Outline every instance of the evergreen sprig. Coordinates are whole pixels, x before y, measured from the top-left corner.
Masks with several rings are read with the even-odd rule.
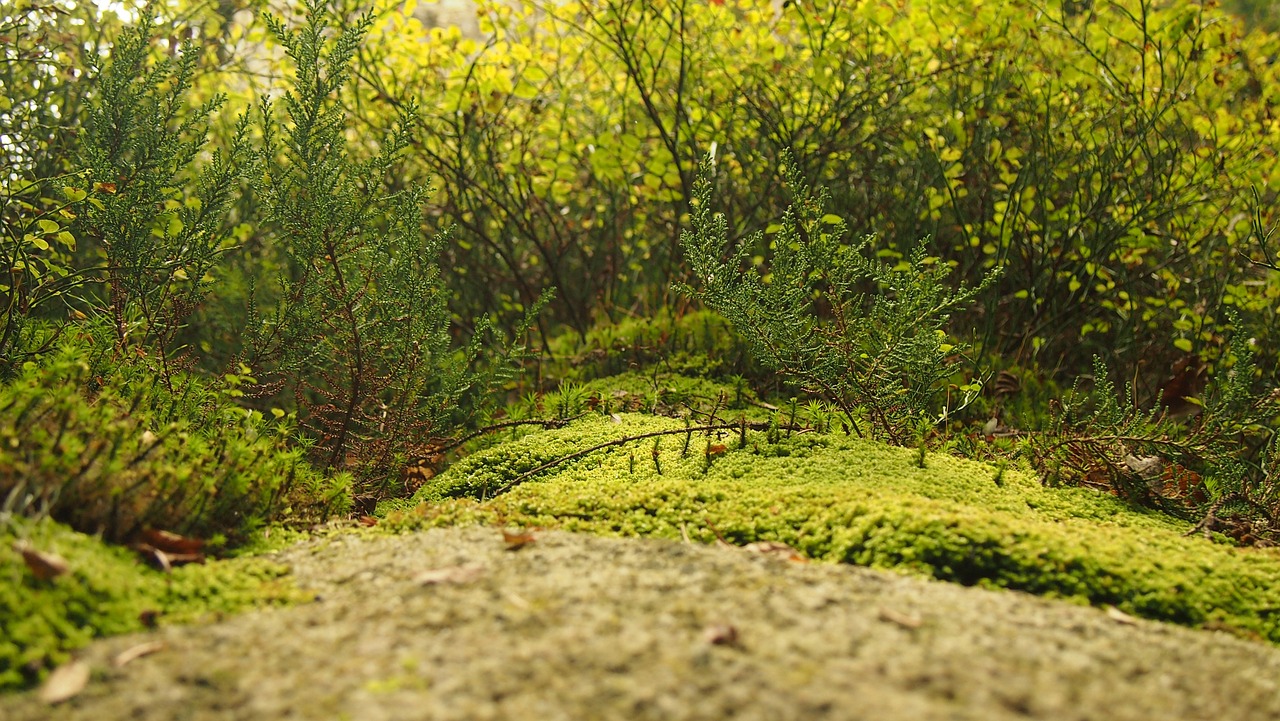
[[[292,31],[280,19],[266,15],[267,26],[296,66],[296,79],[277,112],[269,102],[262,105],[266,171],[259,185],[269,223],[290,264],[278,304],[250,332],[250,365],[263,366],[296,395],[306,426],[317,435],[316,460],[328,468],[352,470],[366,504],[396,493],[406,458],[433,434],[444,432],[472,410],[493,385],[509,377],[511,347],[492,342],[489,324],[482,318],[464,348],[454,348],[447,291],[437,263],[450,231],[423,232],[423,203],[431,189],[418,184],[392,193],[384,189],[397,169],[418,117],[414,103],[402,104],[397,122],[372,158],[357,160],[347,147],[347,118],[340,101],[352,57],[375,20],[372,14],[363,15],[334,34],[330,32],[331,15],[324,0],[307,0],[304,27]]]
[[[799,382],[805,390],[838,405],[852,430],[899,443],[911,440],[921,418],[937,410],[937,401],[960,350],[947,340],[945,328],[951,312],[970,301],[993,281],[999,271],[990,271],[977,287],[952,289],[946,282],[950,268],[927,255],[922,244],[903,262],[894,267],[867,257],[872,235],[849,243],[844,220],[824,213],[828,198],[825,188],[812,193],[792,165],[786,172],[793,202],[778,224],[767,271],[751,270],[747,249],[762,246],[760,234],[730,250],[726,219],[712,210],[714,163],[709,156],[703,163],[695,188],[689,229],[681,237],[683,251],[701,287],[680,286],[681,290],[725,316],[747,340],[755,356],[771,368]],[[979,389],[975,383],[963,389],[970,399]],[[860,419],[871,423],[864,431]]]

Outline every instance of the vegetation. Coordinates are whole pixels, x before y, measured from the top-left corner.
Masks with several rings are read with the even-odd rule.
[[[311,0],[285,19],[233,3],[124,3],[109,12],[72,0],[0,0],[0,264],[0,533],[10,618],[39,600],[97,594],[93,572],[41,579],[20,550],[36,542],[138,544],[161,530],[220,553],[245,546],[274,524],[303,527],[342,517],[392,513],[400,526],[478,520],[732,540],[782,540],[817,558],[913,568],[944,578],[1068,596],[1188,624],[1225,623],[1275,641],[1272,556],[1229,547],[1280,543],[1280,250],[1275,246],[1280,42],[1263,5],[1186,0],[900,3],[875,0],[478,2],[481,36],[421,25],[410,2]],[[91,636],[137,627],[135,602],[6,632],[0,688],[30,683]],[[887,481],[842,482],[855,457],[896,464]],[[120,596],[155,600],[159,581],[140,574]],[[1142,542],[1161,548],[1164,573],[1134,560]],[[986,479],[951,455],[995,463]],[[1209,564],[1232,570],[1219,582],[1195,574]],[[864,491],[883,502],[883,513],[855,500]]]

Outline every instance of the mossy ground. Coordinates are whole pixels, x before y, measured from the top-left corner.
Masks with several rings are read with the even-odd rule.
[[[0,692],[29,686],[52,668],[68,659],[71,652],[97,638],[142,630],[146,618],[162,624],[190,622],[258,606],[293,603],[310,597],[294,588],[285,567],[256,557],[186,565],[165,573],[147,566],[131,551],[47,520],[39,522],[17,521],[0,533]],[[70,572],[49,580],[41,580],[28,568],[16,546],[20,538],[39,551],[57,554],[68,562]]]
[[[652,439],[612,448],[548,470],[504,493],[494,493],[521,475],[566,454],[623,436],[685,428],[682,420],[624,413],[618,418],[594,414],[561,429],[523,435],[466,458],[419,490],[412,505],[388,513],[390,528],[480,523],[549,528],[622,536],[687,537],[709,543],[718,537],[735,544],[766,540],[786,542],[810,558],[909,571],[960,583],[1009,588],[1099,605],[1108,604],[1135,615],[1192,626],[1222,627],[1280,643],[1280,551],[1238,548],[1184,535],[1190,525],[1089,489],[1048,489],[1026,471],[1006,469],[998,480],[995,466],[929,453],[920,468],[918,453],[834,434],[802,433],[768,443],[764,433],[747,432],[745,447],[734,432],[712,440],[694,433],[685,452],[684,434],[662,437],[655,457]],[[708,442],[726,446],[724,452],[707,459]]]

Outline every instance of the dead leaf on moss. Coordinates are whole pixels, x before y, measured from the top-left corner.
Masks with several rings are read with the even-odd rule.
[[[153,641],[136,645],[116,655],[112,661],[112,665],[118,668],[126,665],[137,659],[160,651],[165,648],[165,643],[158,641]]]
[[[70,569],[68,562],[57,554],[43,552],[37,550],[27,542],[23,541],[14,545],[14,549],[20,553],[24,562],[34,575],[41,580],[50,580],[67,573]]]
[[[168,573],[174,566],[195,563],[203,564],[206,560],[204,555],[200,553],[182,553],[166,552],[147,543],[138,542],[129,546],[142,555],[144,559],[160,570]]]
[[[164,530],[147,528],[143,530],[141,534],[143,540],[151,546],[170,554],[197,554],[202,551],[205,544],[203,540],[184,536]]]
[[[361,516],[358,520],[359,525],[366,527],[372,527],[377,525],[378,519],[374,517],[365,515],[367,516]]]
[[[79,694],[86,686],[90,678],[90,666],[84,660],[74,660],[52,671],[42,686],[39,693],[41,700],[51,705],[59,704]]]
[[[478,564],[463,564],[459,565],[428,570],[421,573],[414,577],[414,583],[421,585],[438,585],[467,583],[478,579],[484,575],[486,571],[484,567]]]

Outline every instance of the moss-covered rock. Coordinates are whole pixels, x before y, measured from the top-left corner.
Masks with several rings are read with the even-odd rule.
[[[932,453],[920,469],[916,452],[829,434],[796,434],[770,445],[762,433],[748,432],[744,448],[734,433],[711,439],[694,434],[685,453],[684,433],[662,437],[654,459],[652,439],[599,451],[541,472],[502,494],[498,491],[540,466],[590,446],[625,436],[684,429],[682,421],[626,413],[619,421],[595,415],[561,429],[524,435],[460,461],[420,490],[413,511],[391,514],[392,527],[493,523],[629,536],[688,537],[708,542],[718,537],[730,542],[781,541],[816,559],[906,570],[956,582],[1010,588],[1092,604],[1110,604],[1137,615],[1193,626],[1221,626],[1280,643],[1280,551],[1237,548],[1185,536],[1188,524],[1087,489],[1050,489],[1026,471],[1005,470],[997,484],[995,467]],[[708,446],[724,446],[724,451],[707,456]]]
[[[263,559],[248,558],[179,567],[166,574],[142,564],[132,552],[48,520],[37,522],[17,521],[0,530],[0,691],[22,688],[40,679],[46,671],[67,660],[71,652],[97,638],[140,630],[149,622],[182,623],[256,606],[289,603],[309,598],[285,578],[288,569]],[[56,554],[66,561],[69,569],[64,575],[42,580],[25,564],[20,551],[20,542],[43,553]]]

